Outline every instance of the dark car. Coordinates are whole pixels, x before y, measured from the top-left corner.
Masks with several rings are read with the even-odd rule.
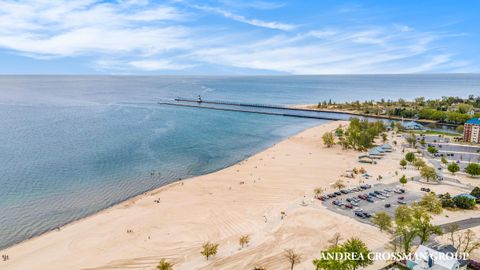
[[[346,204],[345,207],[351,209],[353,208],[353,205],[351,204]]]
[[[366,201],[367,200],[369,202],[373,203],[374,201],[373,197],[369,197],[371,196],[367,197]]]
[[[342,193],[338,191],[334,192],[334,194],[338,196],[342,195]]]
[[[363,215],[368,218],[372,217],[372,215],[371,214],[367,212],[363,212]]]
[[[367,217],[363,214],[365,213],[359,212],[355,212],[355,215],[359,217],[364,219],[365,218]]]
[[[391,206],[391,204],[385,204],[385,208],[390,208]]]
[[[351,198],[347,198],[346,200],[347,202],[351,202],[353,200]]]
[[[406,198],[404,196],[400,196],[399,198],[398,196],[398,200],[404,200]]]

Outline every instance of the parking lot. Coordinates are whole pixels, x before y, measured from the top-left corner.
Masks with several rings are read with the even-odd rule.
[[[368,215],[372,215],[378,212],[383,211],[393,215],[396,207],[402,204],[409,204],[420,199],[424,193],[415,191],[409,191],[407,190],[403,193],[396,193],[394,190],[400,191],[398,184],[394,183],[395,184],[376,184],[367,189],[363,189],[360,191],[354,191],[346,194],[338,195],[335,197],[327,199],[322,202],[329,210],[355,218],[362,222],[372,224],[371,219]],[[358,195],[367,195],[370,193],[375,193],[375,190],[384,194],[379,196],[381,197],[371,196],[371,201],[359,198]],[[347,200],[353,198],[358,199],[356,205],[352,205],[352,209],[346,206],[353,203]],[[367,216],[363,215],[363,217],[356,215],[354,212],[367,213]],[[338,201],[344,204],[340,206],[333,203],[334,201]],[[390,207],[386,207],[384,206],[390,203]],[[392,191],[385,191],[385,189],[390,190]],[[403,199],[398,199],[403,197]]]
[[[458,161],[461,163],[478,162],[480,157],[480,147],[474,146],[457,144],[453,143],[448,143],[448,139],[436,136],[420,136],[416,138],[418,142],[424,137],[426,144],[425,149],[429,146],[435,147],[438,151],[438,153],[434,155],[437,159],[438,158],[444,157],[451,162],[454,161],[454,162]]]

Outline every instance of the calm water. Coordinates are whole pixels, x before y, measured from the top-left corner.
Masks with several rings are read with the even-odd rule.
[[[0,76],[0,247],[7,246],[95,212],[140,193],[176,180],[217,170],[232,164],[265,148],[282,139],[321,122],[317,120],[308,120],[285,117],[171,107],[155,105],[156,100],[173,98],[177,96],[193,97],[200,93],[205,98],[277,104],[313,103],[326,99],[339,101],[387,98],[439,97],[452,94],[462,96],[480,93],[480,75],[405,75],[389,76],[376,76],[195,77],[120,77],[98,76],[71,77],[67,76]]]

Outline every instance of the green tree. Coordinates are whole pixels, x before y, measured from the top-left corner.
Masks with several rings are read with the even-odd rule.
[[[425,161],[421,158],[417,158],[419,159],[415,159],[415,162],[414,160],[413,164],[417,169],[417,170],[425,166],[426,166],[426,165]]]
[[[478,187],[476,187],[472,190],[470,194],[475,197],[478,199],[476,200],[480,199],[480,187],[476,186]]]
[[[454,162],[453,162],[449,164],[447,168],[453,175],[460,170],[460,168],[458,164]]]
[[[433,193],[426,193],[418,203],[418,205],[427,211],[427,212],[435,214],[440,214],[442,211],[442,203],[438,197]]]
[[[424,137],[422,137],[420,141],[420,144],[423,146],[425,146],[426,142]]]
[[[407,183],[407,179],[405,175],[403,175],[399,180],[399,182],[403,185],[405,185]]]
[[[202,245],[203,250],[201,252],[202,255],[206,257],[207,261],[209,258],[209,257],[213,256],[217,253],[219,244],[211,243],[212,242],[207,242]]]
[[[400,164],[404,169],[406,167],[407,163],[408,162],[404,159],[403,158],[400,162]]]
[[[444,208],[451,208],[455,207],[455,201],[454,203],[453,199],[449,193],[448,192],[444,194],[443,194],[440,200],[441,200],[442,206]]]
[[[480,164],[476,163],[469,163],[465,169],[465,172],[469,174],[471,176],[476,176],[480,175]]]
[[[313,264],[314,264],[317,270],[323,269],[328,270],[352,270],[365,267],[372,264],[373,262],[368,255],[371,252],[365,244],[359,239],[354,237],[349,239],[344,243],[340,245],[334,245],[329,247],[325,250],[320,252],[320,258],[313,260]],[[335,254],[354,254],[352,258],[345,258],[342,260],[336,258]]]
[[[381,134],[382,138],[382,142],[385,143],[387,142],[388,138],[387,134],[385,133],[383,133]]]
[[[407,254],[409,253],[414,240],[416,238],[417,234],[417,233],[411,226],[403,225],[401,226],[397,226],[395,229],[394,236],[396,241],[397,240],[398,241],[404,253]]]
[[[157,269],[160,270],[173,270],[173,264],[169,262],[162,258],[157,266]]]
[[[284,254],[284,255],[288,260],[290,264],[290,269],[293,270],[295,265],[301,262],[301,255],[297,254],[293,249],[285,249]]]
[[[389,214],[385,212],[379,212],[375,214],[372,220],[373,223],[379,227],[380,231],[387,231],[391,229],[392,227],[392,220]]]
[[[472,198],[469,198],[465,196],[455,196],[453,199],[453,200],[455,204],[458,208],[467,209],[472,209],[476,204],[476,200]]]
[[[405,154],[405,160],[411,163],[416,159],[415,154],[413,152],[409,152]]]
[[[338,137],[343,137],[344,133],[343,128],[340,124],[336,129],[335,131],[335,135]]]
[[[429,239],[431,235],[442,235],[442,230],[440,226],[436,226],[431,224],[431,216],[421,207],[415,207],[413,211],[413,216],[411,226],[417,234],[420,239],[420,244],[424,244]]]
[[[442,155],[441,160],[442,164],[447,165],[448,163],[447,159],[443,156]]]
[[[431,146],[430,145],[427,149],[427,150],[430,154],[434,154],[439,152],[438,151],[435,147]]]
[[[325,270],[346,270],[348,269],[347,264],[347,262],[343,260],[338,260],[335,258],[335,254],[342,254],[345,252],[345,248],[341,245],[336,245],[338,246],[331,246],[327,248],[327,249],[320,252],[320,257],[317,259],[313,259],[313,263],[316,268],[316,270],[324,269]]]
[[[420,171],[420,175],[428,181],[426,182],[428,182],[433,179],[436,179],[436,173],[435,168],[434,168],[430,166],[423,166]]]
[[[364,268],[369,265],[373,264],[373,261],[369,257],[370,250],[368,248],[359,238],[353,237],[346,241],[343,245],[345,252],[351,254],[355,254],[356,258],[352,258],[346,261],[346,266],[347,264],[348,269],[352,269],[354,270],[360,268]]]
[[[324,145],[326,145],[328,147],[332,147],[335,143],[334,136],[332,132],[327,132],[323,134],[322,137]]]
[[[405,226],[411,223],[413,214],[413,210],[409,207],[405,205],[399,205],[395,210],[394,214],[395,222],[397,226]]]

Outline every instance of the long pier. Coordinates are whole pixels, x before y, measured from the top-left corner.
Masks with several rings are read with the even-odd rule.
[[[175,98],[175,102],[163,101],[158,102],[157,104],[161,105],[178,106],[183,107],[198,108],[215,110],[240,112],[249,113],[269,115],[283,116],[290,117],[303,118],[325,120],[335,121],[340,120],[344,120],[344,118],[332,117],[326,116],[304,115],[292,113],[285,112],[263,111],[253,110],[241,109],[230,107],[219,107],[204,105],[202,104],[210,104],[232,106],[236,106],[251,107],[273,109],[289,110],[289,108],[287,107],[268,105],[259,105],[239,103],[231,102],[209,101],[205,101],[199,102],[194,100],[176,99]]]
[[[201,100],[200,103],[198,99],[180,98],[181,97],[173,99],[178,102],[197,103],[201,104],[202,103],[209,104],[226,105],[246,107],[264,108],[269,109],[278,109],[294,111],[311,112],[332,113],[339,114],[352,115],[351,113],[345,112],[334,112],[326,110],[314,109],[297,108],[279,105],[266,104],[252,103],[245,103],[226,101],[205,100]]]

